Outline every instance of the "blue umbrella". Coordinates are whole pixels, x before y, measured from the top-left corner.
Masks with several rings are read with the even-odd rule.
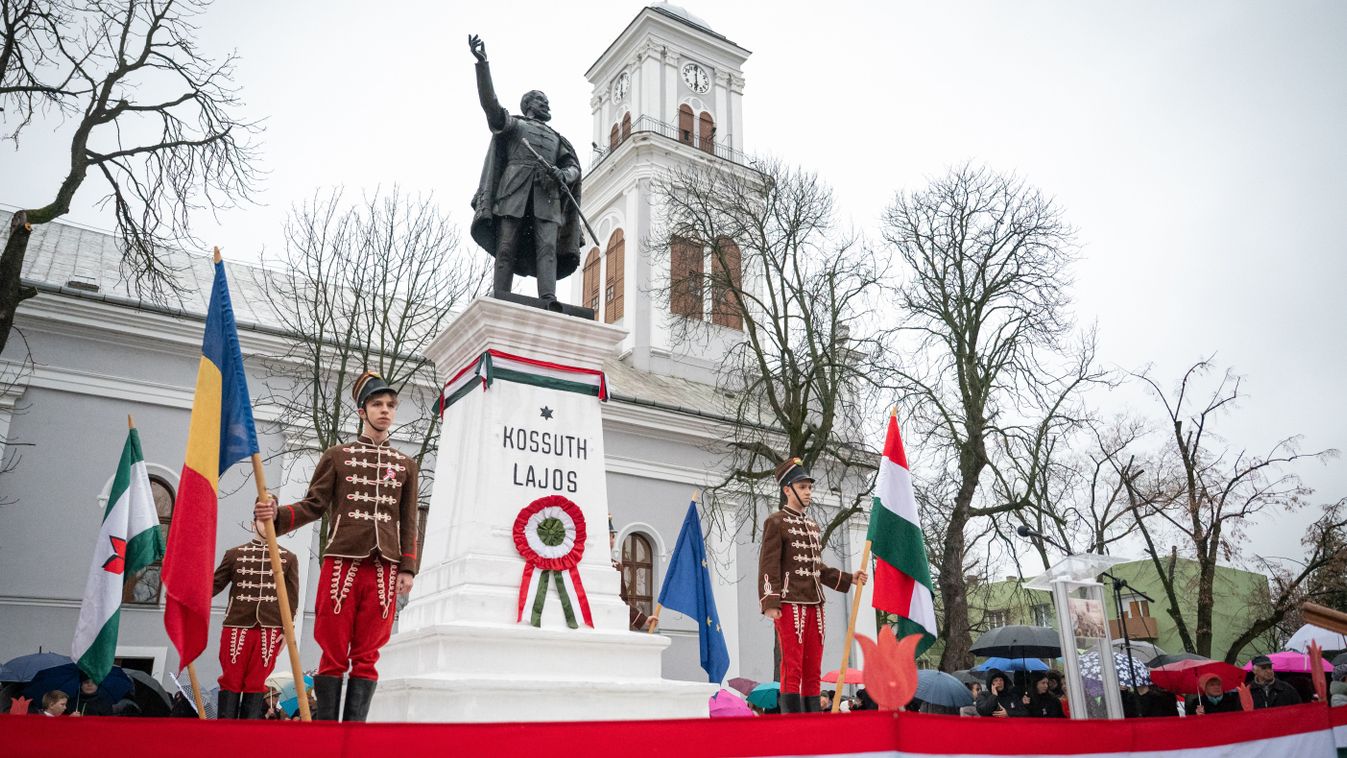
[[[2,664],[0,664],[0,682],[11,682],[20,681],[17,676],[13,671]]]
[[[76,663],[67,663],[39,671],[25,689],[25,695],[35,700],[40,698],[51,690],[61,690],[73,698],[79,691],[82,674]],[[120,668],[114,666],[99,686],[109,703],[117,703],[133,690],[133,682]]]
[[[969,689],[955,677],[947,673],[932,669],[923,669],[918,671],[918,684],[914,696],[921,701],[937,705],[956,708],[971,705],[975,702]]]
[[[750,704],[755,705],[762,709],[767,710],[777,707],[780,688],[779,682],[769,682],[757,685],[749,694],[747,699]]]
[[[40,671],[65,664],[73,663],[72,659],[67,656],[46,652],[41,652],[17,657],[4,663],[4,667],[8,669],[12,677],[9,681],[27,682],[32,680]]]
[[[1013,659],[998,657],[992,657],[970,670],[975,671],[986,671],[990,669],[998,669],[1004,672],[1029,671],[1046,671],[1050,668],[1041,661],[1035,658],[1017,658]]]

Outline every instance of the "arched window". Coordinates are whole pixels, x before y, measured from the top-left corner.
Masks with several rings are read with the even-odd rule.
[[[711,255],[712,315],[713,323],[735,329],[743,329],[742,314],[739,301],[735,293],[741,289],[741,252],[736,243],[725,237],[717,239]]]
[[[633,531],[625,537],[622,544],[622,579],[626,592],[629,606],[636,608],[646,615],[650,615],[653,609],[654,565],[651,539],[642,534]]]
[[[129,578],[124,582],[122,603],[127,604],[135,604],[158,605],[161,593],[161,576],[162,566],[160,561],[146,567],[133,577]],[[159,520],[161,531],[166,535],[172,518],[175,495],[171,486],[160,477],[150,476],[151,490]]]
[[[673,237],[670,242],[671,252],[671,284],[670,307],[673,314],[692,319],[702,319],[704,314],[703,287],[704,270],[702,244],[679,237]]]
[[[715,130],[714,121],[710,113],[703,111],[699,117],[699,141],[698,146],[704,151],[709,153],[714,152],[714,144]]]
[[[623,317],[624,260],[625,244],[623,231],[617,228],[610,237],[605,254],[606,279],[604,297],[604,322],[614,323]]]
[[[621,140],[624,141],[630,136],[632,127],[631,112],[625,112],[621,124]]]
[[[695,115],[690,106],[684,104],[679,107],[679,141],[689,145],[694,144],[694,137]]]
[[[583,274],[582,305],[595,311],[596,319],[599,310],[600,268],[599,250],[596,246],[587,253],[582,270]]]
[[[610,145],[609,143],[610,150],[615,149],[619,143],[619,126],[615,123],[610,130]]]

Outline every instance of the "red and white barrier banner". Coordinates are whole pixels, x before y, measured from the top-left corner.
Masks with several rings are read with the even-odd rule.
[[[665,758],[693,756],[813,756],[883,758],[956,757],[1030,755],[1093,758],[1263,757],[1332,758],[1337,755],[1334,733],[1347,726],[1347,708],[1331,709],[1317,703],[1261,711],[1182,718],[1089,721],[971,718],[884,712],[690,720],[497,724],[355,724],[86,717],[0,716],[0,740],[6,755],[29,756],[85,755],[94,745],[121,745],[141,758],[195,756],[350,756],[400,754],[497,756],[536,755]]]

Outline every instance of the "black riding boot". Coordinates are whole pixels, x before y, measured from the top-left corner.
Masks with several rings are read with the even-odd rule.
[[[342,684],[342,677],[315,675],[313,679],[313,691],[317,701],[315,711],[312,715],[313,720],[337,721],[340,707]]]
[[[802,697],[804,708],[804,712],[811,713],[816,713],[821,712],[821,704],[819,695],[815,695],[811,696],[804,696]]]
[[[801,695],[797,693],[788,693],[780,695],[779,699],[780,713],[798,713],[805,712]]]
[[[264,714],[266,706],[264,693],[244,693],[241,699],[241,703],[239,709],[239,718],[244,719],[261,719]]]
[[[377,682],[376,680],[350,677],[347,681],[345,704],[342,716],[342,722],[365,722]]]
[[[217,719],[239,719],[240,701],[241,693],[229,691],[220,690],[218,694],[217,707]]]

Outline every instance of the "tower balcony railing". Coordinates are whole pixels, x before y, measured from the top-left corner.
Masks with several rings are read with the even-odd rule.
[[[653,134],[691,147],[739,165],[749,166],[751,162],[749,156],[721,142],[715,141],[714,136],[710,139],[703,139],[697,128],[689,129],[680,129],[677,125],[659,120],[647,115],[643,115],[631,122],[629,130],[623,129],[617,141],[605,147],[592,143],[593,153],[590,165],[591,171],[598,167],[604,159],[630,138],[640,134]]]

